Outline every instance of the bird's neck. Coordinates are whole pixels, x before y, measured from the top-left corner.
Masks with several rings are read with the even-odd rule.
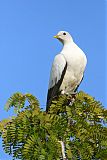
[[[60,52],[62,52],[71,48],[74,42],[72,41],[68,41],[70,42],[65,42],[63,45],[62,51]]]

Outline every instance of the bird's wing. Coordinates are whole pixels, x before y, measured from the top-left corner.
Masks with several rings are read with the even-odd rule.
[[[64,76],[66,72],[67,67],[67,63],[65,58],[63,54],[57,54],[59,55],[55,56],[54,62],[53,62],[50,75],[49,88],[48,87],[47,102],[46,110],[47,112],[52,101],[53,97],[57,95],[60,87],[62,83]]]

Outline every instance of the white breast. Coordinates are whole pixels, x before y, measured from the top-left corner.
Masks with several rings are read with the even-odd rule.
[[[61,53],[63,54],[67,62],[67,70],[64,77],[62,84],[60,88],[60,90],[63,90],[68,93],[69,92],[71,92],[75,90],[76,88],[80,83],[82,79],[86,65],[87,61],[86,57],[82,50],[74,43],[71,46],[71,44],[64,47]]]

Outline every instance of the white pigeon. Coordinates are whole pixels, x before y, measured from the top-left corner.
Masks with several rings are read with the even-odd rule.
[[[61,51],[58,55],[55,56],[52,66],[50,76],[49,85],[48,89],[47,100],[46,111],[48,111],[52,101],[52,99],[60,93],[64,94],[68,94],[72,95],[75,91],[76,92],[83,78],[85,68],[87,63],[87,59],[86,56],[82,50],[74,43],[73,39],[69,33],[65,31],[61,31],[53,38],[57,38],[63,45],[63,47]]]

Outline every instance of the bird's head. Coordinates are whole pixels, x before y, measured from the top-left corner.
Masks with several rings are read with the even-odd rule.
[[[53,37],[56,38],[61,42],[64,43],[62,44],[68,43],[72,41],[73,41],[73,40],[70,34],[66,31],[60,31],[57,33],[58,34]]]

